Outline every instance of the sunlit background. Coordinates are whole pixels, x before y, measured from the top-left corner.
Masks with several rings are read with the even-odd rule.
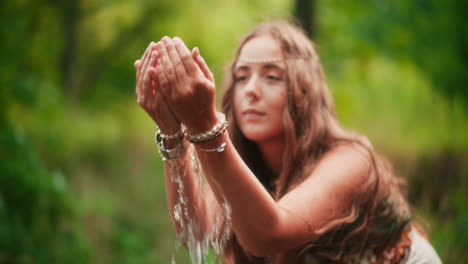
[[[378,151],[392,161],[398,174],[409,181],[409,199],[414,206],[416,216],[428,229],[431,241],[445,263],[466,263],[468,248],[468,40],[468,2],[461,0],[365,0],[361,1],[251,0],[188,1],[176,0],[68,0],[8,0],[0,2],[0,263],[129,263],[170,263],[174,251],[175,239],[165,199],[162,165],[153,140],[156,126],[136,102],[134,61],[140,57],[150,41],[156,41],[165,35],[182,37],[190,47],[197,46],[215,74],[219,93],[224,67],[233,56],[239,38],[260,21],[296,16],[306,26],[317,47],[336,101],[339,118],[345,127],[368,135]],[[190,263],[183,250],[177,253],[181,263]]]

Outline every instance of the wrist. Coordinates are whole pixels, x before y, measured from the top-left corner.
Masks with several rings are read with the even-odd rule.
[[[184,129],[184,134],[187,140],[193,144],[197,144],[209,141],[217,137],[218,137],[226,131],[228,124],[228,123],[224,114],[220,112],[216,112],[216,122],[212,127],[210,123],[210,125],[208,129],[204,129],[203,132],[198,133],[194,133],[189,130],[188,128]]]
[[[172,148],[180,144],[184,137],[180,126],[178,128],[168,129],[161,127],[157,128],[159,129],[159,134],[164,144],[167,148]]]
[[[167,135],[170,136],[174,136],[177,134],[181,134],[182,132],[180,122],[179,124],[171,126],[167,126],[159,125],[158,127],[160,130],[161,134]]]
[[[227,131],[224,131],[221,135],[209,141],[197,144],[195,144],[195,149],[200,150],[203,152],[223,152],[225,148],[227,143],[228,135]]]
[[[214,109],[205,114],[201,115],[204,117],[193,119],[196,121],[191,124],[185,124],[187,131],[191,134],[195,134],[202,133],[211,129],[218,123],[219,119],[218,115],[217,114],[216,109]]]
[[[187,142],[183,138],[183,134],[174,134],[170,135],[162,134],[160,129],[158,129],[155,136],[155,140],[161,157],[164,160],[172,160],[177,159],[184,155],[186,151],[187,147]]]
[[[165,146],[169,149],[171,149],[175,147],[181,143],[181,140],[180,140],[176,138],[174,139],[165,139],[164,142],[164,146]]]

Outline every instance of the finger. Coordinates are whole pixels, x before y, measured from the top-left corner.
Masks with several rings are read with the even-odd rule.
[[[150,42],[150,43],[146,49],[141,59],[140,60],[140,66],[142,66],[146,62],[150,48],[153,44],[153,42]],[[141,71],[141,67],[140,67],[138,73],[139,73],[143,72]]]
[[[178,82],[177,77],[175,74],[174,68],[171,60],[167,51],[166,45],[170,40],[170,38],[164,36],[163,40],[164,44],[163,44],[158,47],[158,51],[159,51],[161,55],[160,55],[162,67],[164,71],[166,79],[169,84],[170,88],[179,88],[177,84]]]
[[[156,44],[157,44],[156,42],[152,49],[155,54],[155,56],[148,66],[149,76],[151,80],[151,93],[153,97],[155,94],[155,85],[158,85],[158,82],[156,81],[155,80],[150,71],[151,71],[152,68],[156,67],[157,62],[159,58],[160,54],[156,49]]]
[[[180,38],[176,37],[175,37],[173,41],[174,41],[174,45],[185,68],[189,76],[196,76],[196,75],[201,73],[195,61],[193,60],[192,55],[190,51]]]
[[[139,89],[140,91],[139,82],[140,84],[139,79],[139,69],[141,62],[141,60],[136,60],[134,64],[136,71],[136,93],[138,97],[139,93]]]
[[[163,96],[161,90],[161,88],[159,82],[159,77],[156,70],[157,65],[156,63],[156,66],[152,67],[149,69],[149,73],[151,77],[152,81],[152,92],[153,96]]]
[[[136,89],[136,95],[139,96],[139,89],[140,91],[139,84],[139,65],[141,61],[142,60],[139,60],[135,61],[134,65],[136,69],[136,79],[135,77],[136,82],[136,86],[135,91]]]
[[[151,78],[150,73],[151,66],[150,66],[145,73],[144,83],[143,88],[144,86],[144,91],[145,97],[149,99],[150,98],[153,96],[153,87],[152,83],[153,79]],[[150,56],[149,65],[153,65],[155,64],[157,52],[156,51],[152,51]]]
[[[160,83],[161,82],[163,83],[165,90],[167,90],[167,85],[164,85],[165,83],[165,76],[159,77],[158,73],[163,74],[164,74],[163,69],[162,71],[161,66],[157,66],[155,67],[151,67],[149,71],[154,83],[154,94],[153,94],[156,104],[165,104],[170,111],[173,116],[175,117],[174,113],[173,112],[169,107],[169,103],[166,99],[166,97],[162,91]],[[155,69],[159,67],[161,68],[159,69]]]
[[[151,42],[146,49],[141,59],[136,61],[134,64],[134,65],[136,68],[136,93],[139,98],[142,94],[142,78],[143,80],[144,71],[142,71],[142,64],[147,60],[148,54],[153,43],[154,42]],[[138,66],[137,64],[138,62]]]
[[[148,46],[140,61],[140,66],[142,66],[137,69],[137,75],[136,79],[137,84],[136,91],[140,101],[140,99],[144,100],[144,78],[146,70],[145,71],[145,66],[144,66],[148,60],[149,55],[152,45],[153,47],[153,42],[151,42]]]
[[[185,78],[186,76],[187,78],[187,72],[175,47],[173,39],[172,39],[165,43],[166,50],[168,51],[168,54],[174,68],[175,73],[179,82]]]
[[[153,62],[150,65],[148,70],[151,81],[152,95],[155,96],[156,90],[156,86],[160,84],[158,82],[153,75],[152,71],[154,71],[156,66],[159,59],[160,54],[159,53],[157,50],[152,51],[156,54],[156,55]]]
[[[144,76],[142,77],[146,76],[146,74],[149,63],[151,56],[151,54],[153,47],[156,44],[153,42],[151,42],[146,52],[144,60],[142,60],[142,65],[140,69],[140,73]]]
[[[155,49],[154,51],[156,54],[154,61],[154,63],[152,63],[149,69],[150,78],[153,80],[153,90],[158,90],[159,88],[159,80],[158,82],[159,77],[156,73],[156,67],[159,65],[161,65],[161,54],[157,49],[157,45],[155,45]],[[153,92],[154,94],[154,91]]]
[[[171,90],[169,86],[169,83],[167,79],[161,62],[159,61],[154,71],[155,72],[151,71],[155,78],[153,79],[157,80],[158,84],[158,86],[157,86],[165,98],[170,98],[171,94]],[[156,94],[158,91],[159,90],[156,90]]]
[[[206,78],[211,82],[214,83],[214,77],[212,73],[209,69],[205,61],[201,55],[200,54],[198,47],[195,47],[192,51],[192,56],[193,58],[196,62]]]

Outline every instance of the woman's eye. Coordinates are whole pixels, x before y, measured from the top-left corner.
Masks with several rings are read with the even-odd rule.
[[[237,82],[246,80],[248,78],[245,76],[238,76],[236,77],[235,78],[236,83]]]
[[[273,75],[267,75],[267,79],[275,81],[279,81],[282,79],[278,77]]]

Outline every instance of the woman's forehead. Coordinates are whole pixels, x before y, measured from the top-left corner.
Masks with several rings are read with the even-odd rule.
[[[254,37],[244,44],[239,55],[238,62],[251,63],[257,63],[278,62],[282,60],[283,56],[280,45],[277,40],[268,35],[264,35],[262,36]]]

